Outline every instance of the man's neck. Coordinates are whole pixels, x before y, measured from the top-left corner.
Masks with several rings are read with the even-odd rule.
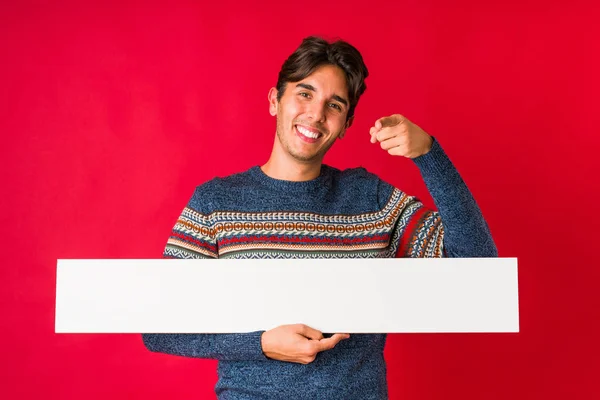
[[[272,154],[269,160],[260,169],[268,176],[275,179],[290,181],[306,181],[315,179],[320,175],[322,163],[320,161],[316,162],[306,162],[306,163],[296,160],[284,159],[287,157],[278,157],[274,154]]]

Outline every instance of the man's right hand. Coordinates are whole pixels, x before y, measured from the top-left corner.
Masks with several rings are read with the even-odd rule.
[[[305,364],[311,363],[321,351],[333,349],[341,340],[349,338],[350,334],[335,334],[329,338],[324,338],[323,334],[319,331],[302,324],[295,324],[293,325],[283,325],[263,333],[261,339],[261,343],[263,352],[267,357],[275,360]]]

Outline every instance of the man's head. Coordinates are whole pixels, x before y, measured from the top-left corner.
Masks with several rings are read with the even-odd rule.
[[[346,77],[348,89],[348,97],[350,101],[347,119],[352,118],[360,97],[366,89],[365,80],[368,76],[368,70],[359,51],[347,42],[340,40],[330,43],[320,37],[312,36],[304,39],[299,47],[287,59],[280,70],[276,87],[278,94],[278,100],[280,100],[289,82],[299,82],[311,74],[319,67],[323,65],[335,65],[342,69]]]
[[[277,116],[277,132],[276,151],[283,150],[297,160],[304,162],[320,161],[336,139],[343,137],[346,129],[351,125],[357,103],[366,88],[364,80],[368,75],[368,71],[358,50],[346,42],[338,41],[331,43],[317,37],[308,37],[284,63],[279,74],[276,88],[272,88],[269,93],[270,113]]]

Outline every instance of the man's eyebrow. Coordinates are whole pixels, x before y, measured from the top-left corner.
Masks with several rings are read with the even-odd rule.
[[[333,95],[333,99],[334,99],[345,105],[347,107],[348,105],[348,101],[343,98],[337,95]]]
[[[304,83],[300,83],[295,86],[297,87],[301,87],[308,90],[316,92],[317,91],[312,85]]]
[[[306,83],[298,83],[295,87],[300,87],[310,91],[317,92],[317,91],[314,86],[311,85]],[[348,105],[348,101],[340,96],[338,95],[333,95],[332,98],[337,101],[343,104],[347,107]]]

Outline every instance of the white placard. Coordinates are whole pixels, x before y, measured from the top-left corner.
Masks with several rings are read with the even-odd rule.
[[[443,259],[389,259],[235,260],[231,259],[205,260],[128,259],[58,260],[55,331],[61,333],[231,333],[267,330],[283,324],[302,323],[324,332],[372,333],[423,332],[519,332],[517,258],[447,258]]]

